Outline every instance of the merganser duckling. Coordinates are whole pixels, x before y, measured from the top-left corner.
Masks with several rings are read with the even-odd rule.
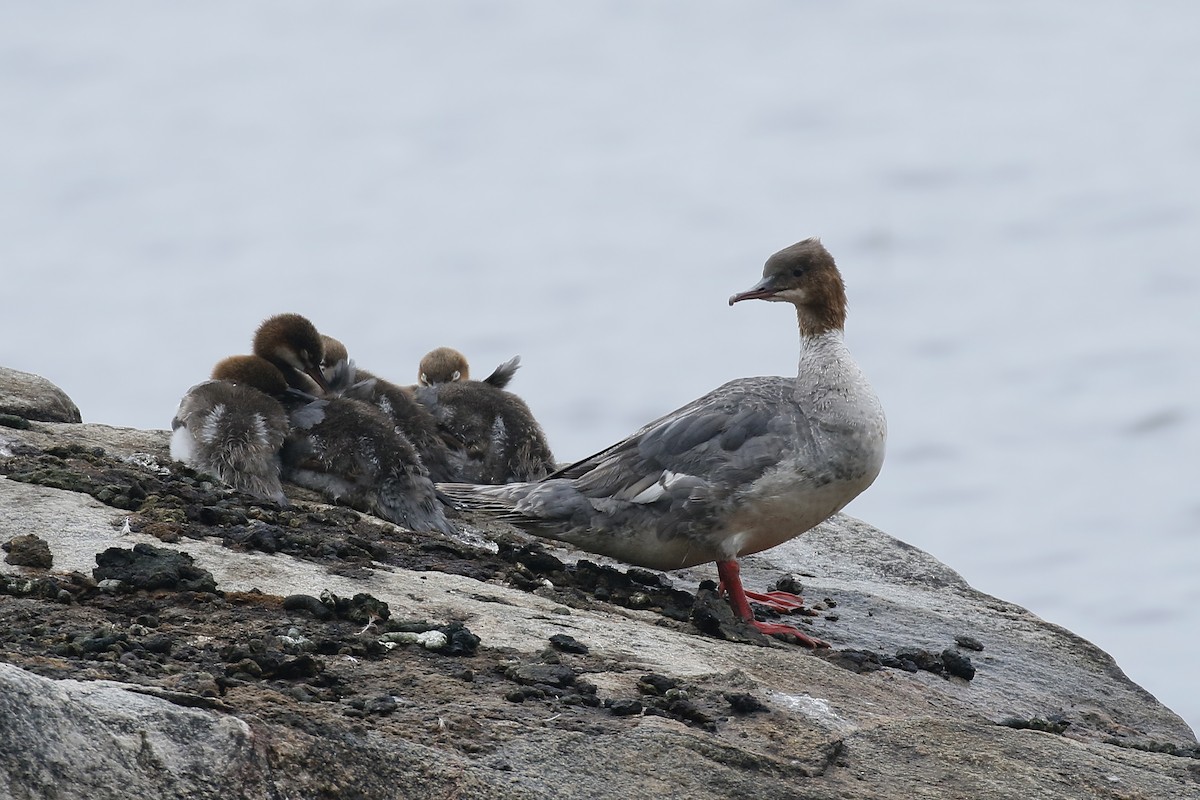
[[[455,533],[447,520],[428,473],[414,447],[377,408],[363,401],[343,396],[333,396],[314,400],[290,412],[291,431],[283,449],[284,476],[287,480],[322,493],[332,500],[384,518],[413,530]]]
[[[737,379],[649,424],[635,434],[540,481],[493,487],[458,485],[438,487],[461,504],[493,510],[529,532],[644,567],[667,570],[713,561],[735,614],[765,633],[790,633],[811,647],[825,644],[786,625],[755,621],[748,597],[782,609],[797,607],[798,598],[784,593],[747,594],[742,587],[737,558],[773,547],[805,532],[836,513],[874,482],[884,460],[886,424],[881,404],[842,340],[847,305],[843,281],[832,256],[815,237],[781,250],[766,261],[762,280],[749,290],[731,296],[730,305],[750,298],[794,304],[800,331],[799,371],[796,378],[764,377]]]
[[[421,360],[418,372],[418,385],[424,386],[470,380],[469,363],[462,353],[450,347],[439,347],[428,353]],[[500,389],[506,388],[520,365],[520,356],[516,356],[498,366],[483,382]]]
[[[455,474],[451,469],[447,444],[439,430],[436,422],[428,410],[417,402],[411,390],[380,378],[364,370],[354,368],[354,378],[348,382],[339,371],[339,365],[353,362],[348,360],[348,351],[340,341],[327,335],[322,335],[325,352],[323,372],[329,383],[349,384],[339,388],[340,395],[366,402],[378,408],[391,420],[397,432],[408,439],[416,449],[433,482],[455,480]]]
[[[348,350],[342,342],[335,338],[322,333],[320,337],[323,345],[323,359],[321,364],[322,372],[328,382],[337,365],[343,361],[349,361]]]
[[[275,365],[283,374],[289,386],[309,394],[319,394],[328,390],[328,384],[321,368],[324,357],[324,347],[321,337],[313,323],[299,314],[285,313],[270,317],[259,326],[253,338],[253,353]]]
[[[450,447],[450,462],[458,483],[493,484],[539,480],[553,471],[557,466],[543,430],[524,401],[515,395],[483,381],[457,381],[415,387],[417,400],[429,409],[448,442],[456,443]]]
[[[284,375],[271,363],[255,356],[233,356],[218,363],[213,369],[212,379],[191,388],[183,398],[172,422],[171,457],[213,476],[235,489],[261,499],[288,505],[281,484],[280,452],[288,432],[288,420],[284,408],[276,398],[288,390]]]

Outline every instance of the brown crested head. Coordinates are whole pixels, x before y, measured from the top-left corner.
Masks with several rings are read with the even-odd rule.
[[[802,334],[809,336],[844,328],[847,304],[843,280],[832,256],[817,238],[813,236],[781,250],[770,257],[764,267],[762,280],[750,289],[732,296],[729,300],[730,305],[743,300],[754,299],[789,302],[796,306]]]
[[[469,366],[466,358],[461,352],[449,347],[439,347],[425,355],[420,362],[418,374],[418,381],[420,385],[426,386],[435,384],[469,380]]]
[[[323,346],[323,366],[330,367],[349,358],[346,346],[339,340],[322,333],[321,338]]]
[[[221,380],[256,389],[272,396],[279,396],[287,392],[289,386],[282,372],[273,364],[265,359],[255,355],[238,355],[225,358],[214,366],[211,376],[214,380]]]
[[[320,335],[313,323],[299,314],[285,313],[270,317],[259,326],[253,338],[253,353],[271,362],[281,370],[290,385],[304,389],[308,388],[300,375],[307,376],[323,390],[328,390],[328,385],[320,367],[324,357],[324,346]]]

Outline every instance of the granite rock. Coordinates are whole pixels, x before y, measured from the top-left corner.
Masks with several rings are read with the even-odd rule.
[[[0,366],[0,417],[5,415],[31,421],[78,423],[82,421],[78,407],[60,388],[41,376]]]

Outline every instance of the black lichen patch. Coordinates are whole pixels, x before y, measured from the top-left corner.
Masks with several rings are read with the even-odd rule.
[[[91,578],[80,573],[72,573],[67,575],[58,575],[30,578],[22,576],[0,575],[0,595],[41,599],[67,604],[74,602],[77,595],[84,591],[94,590],[96,583]]]
[[[579,604],[588,598],[628,608],[652,610],[681,623],[689,619],[693,597],[690,593],[674,589],[669,579],[661,573],[635,567],[623,571],[582,559],[573,565],[566,564],[546,551],[541,542],[516,542],[500,538],[498,557],[511,564],[504,577],[509,584],[526,591],[551,588],[564,594],[563,600],[568,604]]]
[[[733,711],[738,714],[746,714],[769,711],[769,708],[760,700],[749,693],[741,692],[724,692],[723,695],[730,705]]]
[[[941,655],[942,661],[948,674],[970,681],[975,677],[976,671],[969,657],[951,648],[946,648]]]
[[[566,606],[584,607],[595,601],[631,608],[653,611],[674,622],[690,622],[704,634],[731,641],[771,646],[772,640],[734,617],[726,601],[715,594],[715,584],[706,581],[697,595],[674,588],[669,578],[662,573],[636,567],[623,570],[582,559],[573,565],[564,563],[545,551],[541,542],[512,541],[501,537],[498,556],[512,565],[503,576],[509,584],[526,591],[550,592]],[[764,610],[764,615],[778,618],[778,614]]]
[[[659,696],[665,696],[669,691],[678,687],[678,681],[669,677],[657,674],[648,674],[639,679],[637,687],[641,694]]]
[[[879,654],[871,651],[849,649],[831,650],[821,655],[829,662],[845,669],[859,674],[877,671],[891,665]]]
[[[654,715],[670,717],[694,727],[715,731],[725,709],[735,702],[726,700],[728,692],[700,690],[668,676],[653,674],[644,675],[637,682],[637,696],[599,698],[596,686],[586,680],[584,669],[557,663],[532,662],[511,664],[497,668],[498,673],[514,685],[502,689],[502,696],[509,703],[537,702],[550,704],[554,707],[585,706],[602,709],[612,716]],[[740,707],[749,708],[748,702]]]
[[[549,641],[552,647],[561,652],[577,654],[587,654],[589,650],[588,646],[578,641],[574,637],[564,634],[556,634],[549,637]]]
[[[1115,737],[1111,737],[1105,740],[1105,744],[1147,752],[1158,753],[1200,760],[1200,747],[1193,744],[1179,744],[1149,740],[1132,740]]]
[[[255,592],[231,593],[175,592],[165,589],[115,593],[101,590],[91,578],[78,573],[59,577],[60,591],[70,594],[73,605],[67,616],[57,604],[38,602],[34,591],[17,591],[0,598],[0,649],[5,661],[52,678],[112,679],[143,687],[147,693],[187,706],[249,710],[282,724],[315,725],[330,715],[340,718],[356,708],[375,720],[403,714],[408,707],[418,723],[427,710],[396,701],[397,696],[418,694],[444,707],[457,703],[474,704],[475,691],[462,678],[464,658],[472,675],[479,670],[478,638],[460,623],[438,625],[389,619],[365,629],[348,614],[319,622],[305,613],[290,617],[280,598]],[[441,631],[447,645],[435,652],[418,647],[387,647],[381,639],[383,631],[408,629]],[[290,711],[297,703],[307,706],[301,715]],[[365,594],[355,606],[368,606]]]
[[[282,604],[283,610],[294,611],[302,610],[309,613],[319,620],[325,621],[333,618],[335,613],[334,609],[317,597],[305,594],[293,594],[284,598]]]
[[[390,610],[388,604],[366,593],[358,593],[350,598],[343,598],[329,592],[324,592],[320,600],[323,604],[330,608],[334,616],[364,625],[388,619],[390,615]]]
[[[804,594],[804,588],[798,576],[792,575],[786,575],[781,577],[772,584],[769,590],[784,592],[800,596]]]
[[[907,671],[926,671],[941,675],[945,673],[945,666],[940,656],[922,648],[914,647],[904,647],[898,649],[895,654],[895,658],[901,663],[901,668]]]
[[[683,683],[671,677],[653,673],[642,676],[636,683],[639,694],[638,702],[644,705],[644,714],[667,716],[709,731],[716,731],[718,722],[721,718],[720,712],[710,704],[711,693]],[[725,693],[718,694],[725,700]]]
[[[211,573],[195,566],[192,557],[186,553],[139,543],[131,549],[109,548],[95,556],[98,566],[93,569],[93,576],[97,581],[112,580],[120,581],[125,590],[143,589],[147,590],[164,589],[174,591],[216,592],[216,583]]]
[[[975,675],[975,669],[968,657],[949,647],[939,654],[918,647],[898,648],[895,655],[885,655],[870,650],[842,649],[821,650],[817,653],[831,663],[856,673],[874,672],[885,668],[896,669],[912,673],[926,671],[948,679],[952,676],[972,680]]]
[[[546,687],[552,690],[562,690],[574,684],[578,674],[575,670],[570,667],[559,664],[524,664],[511,666],[506,672],[506,676],[523,685]]]
[[[8,554],[4,557],[6,562],[13,565],[49,569],[53,564],[53,557],[48,544],[44,539],[32,534],[14,537],[0,546]]]
[[[373,698],[352,698],[346,701],[347,708],[344,713],[350,717],[364,717],[370,715],[388,715],[397,711],[399,707],[396,697],[392,695],[381,695]]]
[[[1059,716],[1054,716],[1048,719],[1037,717],[1027,718],[1007,718],[999,723],[1003,726],[1019,730],[1032,730],[1055,734],[1061,734],[1070,726],[1070,722]]]
[[[601,704],[596,695],[596,687],[588,682],[581,679],[581,672],[569,666],[551,663],[519,663],[505,666],[499,670],[507,680],[514,682],[519,686],[505,691],[503,695],[508,702],[521,703],[530,700],[554,700],[564,705],[597,707]]]
[[[126,510],[138,510],[151,492],[161,487],[163,481],[151,471],[110,458],[102,448],[88,448],[78,445],[51,448],[43,452],[16,455],[3,460],[8,479],[89,494],[107,505]]]
[[[642,714],[645,708],[639,700],[627,698],[625,699],[614,700],[607,704],[607,707],[614,716],[630,716]]]
[[[599,565],[586,559],[580,559],[571,570],[573,586],[592,595],[595,599],[629,608],[652,609],[671,619],[684,622],[689,618],[693,597],[690,593],[672,588],[668,579],[660,574],[637,568],[623,572],[610,566]]]
[[[422,621],[399,621],[392,619],[383,628],[385,634],[392,633],[403,633],[420,634],[438,631],[445,639],[445,644],[436,650],[442,654],[453,656],[470,656],[475,654],[481,642],[481,638],[473,634],[462,622],[452,622],[448,624],[439,624]]]

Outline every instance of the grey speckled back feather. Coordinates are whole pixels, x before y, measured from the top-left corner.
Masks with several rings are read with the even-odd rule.
[[[430,411],[446,438],[460,444],[450,450],[451,467],[457,481],[484,484],[497,484],[541,479],[557,467],[542,428],[522,399],[483,381],[457,381],[415,388],[416,399]]]
[[[277,400],[253,388],[214,379],[192,387],[184,397],[172,422],[171,456],[200,471],[210,474],[233,488],[258,498],[287,505],[280,481],[280,453],[288,428],[288,421],[282,406]]]
[[[433,530],[451,534],[455,531],[446,519],[433,485],[413,446],[376,407],[362,401],[346,397],[315,400],[293,411],[290,416],[294,427],[283,450],[284,474],[288,480],[321,492],[331,499],[374,514],[414,530]]]
[[[341,390],[344,396],[366,402],[380,410],[392,423],[396,431],[410,442],[415,448],[432,481],[453,480],[456,474],[451,466],[447,443],[439,431],[437,422],[427,408],[418,402],[411,390],[377,377],[359,369],[353,383]]]

